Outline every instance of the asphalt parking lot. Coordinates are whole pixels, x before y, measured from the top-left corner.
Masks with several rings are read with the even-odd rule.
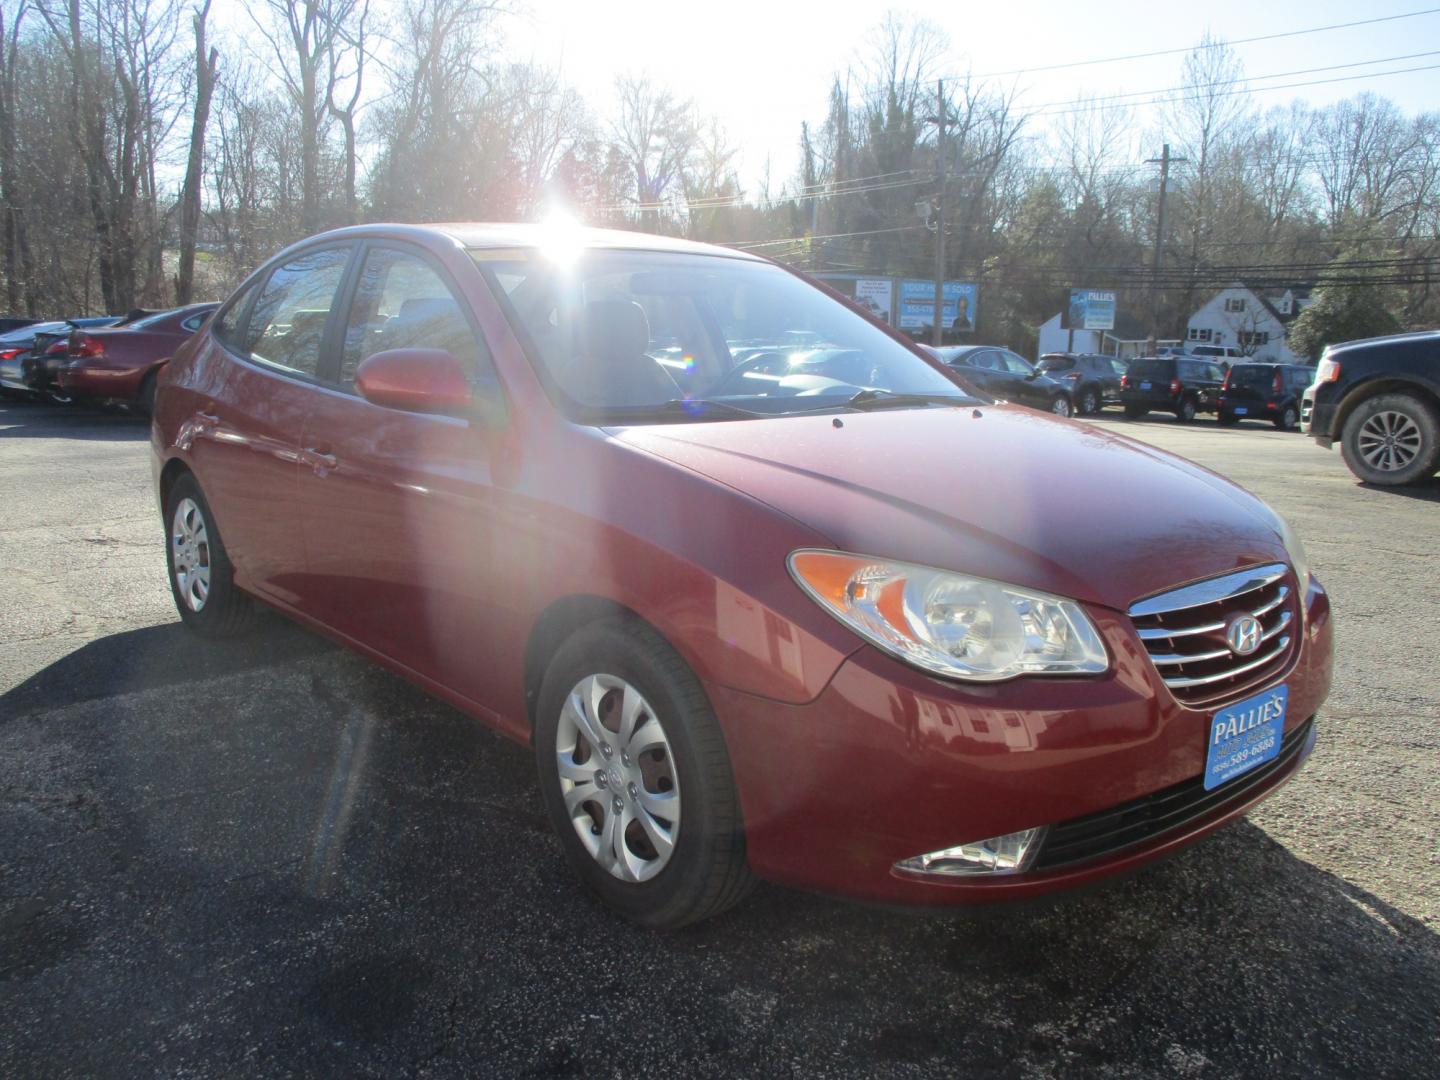
[[[1139,877],[1045,906],[919,917],[767,887],[722,919],[669,936],[620,924],[578,891],[546,826],[529,755],[385,672],[276,617],[240,644],[205,645],[184,634],[170,604],[144,424],[124,416],[0,401],[0,1076],[166,1075],[911,1076],[1434,1076],[1440,1045],[1440,482],[1404,491],[1366,488],[1306,438],[1262,427],[1100,419],[1227,474],[1271,502],[1295,525],[1336,608],[1337,679],[1308,768],[1247,818]]]

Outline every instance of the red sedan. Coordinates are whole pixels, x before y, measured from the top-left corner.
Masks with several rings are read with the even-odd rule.
[[[191,305],[143,317],[119,326],[74,332],[68,342],[65,361],[59,367],[57,382],[63,393],[74,399],[123,404],[139,408],[148,415],[152,411],[159,369],[179,347],[192,336],[219,305],[212,302]]]
[[[681,926],[736,903],[754,877],[889,902],[957,905],[1051,892],[1123,872],[1174,850],[1238,815],[1296,773],[1310,751],[1332,671],[1330,604],[1287,525],[1260,501],[1222,478],[1152,447],[1060,418],[971,397],[897,333],[791,271],[747,254],[651,236],[519,226],[365,226],[308,238],[259,269],[166,369],[152,429],[172,588],[182,621],[204,635],[239,632],[258,599],[385,665],[532,749],[559,842],[583,881],[615,909],[647,926]]]

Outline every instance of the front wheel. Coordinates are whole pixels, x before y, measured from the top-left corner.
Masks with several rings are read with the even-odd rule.
[[[253,602],[234,585],[232,567],[209,507],[193,475],[187,472],[176,480],[166,501],[167,561],[172,595],[181,618],[187,627],[207,637],[234,637],[249,627],[254,615]]]
[[[1069,418],[1072,414],[1072,406],[1069,398],[1064,395],[1057,395],[1052,399],[1050,411],[1056,415]]]
[[[714,916],[741,900],[753,882],[746,860],[739,805],[723,736],[701,685],[676,652],[648,625],[616,618],[581,629],[562,646],[545,674],[537,702],[534,742],[540,785],[552,823],[570,863],[585,885],[625,918],[654,929],[673,929]]]
[[[1195,419],[1197,412],[1197,406],[1195,400],[1187,397],[1183,399],[1176,411],[1176,420],[1182,423],[1190,423]]]
[[[1433,474],[1440,463],[1440,417],[1432,406],[1409,393],[1379,394],[1363,402],[1351,412],[1344,425],[1341,440],[1342,455],[1348,467],[1361,481],[1379,485],[1404,485],[1424,479]]]
[[[1296,429],[1299,418],[1297,410],[1294,405],[1287,405],[1283,410],[1280,415],[1275,418],[1275,426],[1282,431],[1292,431]]]

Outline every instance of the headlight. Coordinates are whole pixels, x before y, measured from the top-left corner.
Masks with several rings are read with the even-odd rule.
[[[1273,511],[1276,522],[1276,526],[1299,584],[1302,598],[1309,579],[1308,557],[1301,542],[1288,523],[1279,513]]]
[[[1047,594],[931,568],[827,550],[804,549],[792,553],[787,561],[794,580],[820,605],[867,640],[896,657],[937,675],[985,683],[1026,675],[1099,674],[1108,669],[1105,647],[1089,618],[1075,602]]]

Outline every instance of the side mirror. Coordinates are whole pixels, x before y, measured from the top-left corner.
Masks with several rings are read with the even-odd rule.
[[[1026,376],[1026,381],[1033,381],[1045,374],[1037,369],[1032,369]]]
[[[453,415],[470,413],[474,401],[473,390],[462,363],[446,350],[425,348],[402,348],[375,353],[360,364],[355,379],[356,389],[364,399],[375,405],[409,412]]]

